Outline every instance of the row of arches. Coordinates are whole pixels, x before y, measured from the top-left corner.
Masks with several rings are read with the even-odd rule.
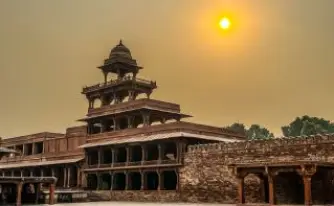
[[[178,186],[178,176],[176,170],[166,170],[162,171],[132,171],[109,173],[87,174],[87,188],[90,190],[176,190]]]
[[[110,166],[111,163],[115,166],[119,163],[124,163],[128,164],[139,162],[143,163],[152,161],[165,162],[176,161],[178,158],[178,142],[169,141],[161,143],[155,143],[139,145],[126,146],[113,148],[114,147],[103,147],[96,149],[90,149],[86,150],[88,162],[89,167],[93,168],[96,167]]]

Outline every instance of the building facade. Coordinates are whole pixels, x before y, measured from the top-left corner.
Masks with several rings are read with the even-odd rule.
[[[4,177],[57,177],[55,192],[57,201],[74,201],[81,198],[91,200],[150,201],[217,202],[223,203],[250,202],[275,204],[306,203],[310,205],[312,202],[333,203],[331,196],[334,196],[333,176],[331,172],[334,140],[331,135],[295,139],[287,138],[262,141],[246,141],[244,136],[221,128],[187,122],[182,120],[191,116],[181,112],[180,105],[173,103],[151,99],[151,94],[157,87],[157,82],[139,78],[139,72],[143,69],[132,56],[130,51],[121,41],[111,51],[108,58],[98,68],[102,75],[102,83],[82,88],[82,94],[87,97],[88,107],[86,116],[78,121],[84,122],[83,126],[68,128],[65,134],[47,132],[19,137],[8,138],[1,140],[1,146],[16,150],[18,153],[8,154],[0,159],[0,175]],[[328,188],[319,194],[313,189],[321,186]],[[292,188],[296,188],[289,193],[283,188]],[[71,194],[67,199],[64,194]]]

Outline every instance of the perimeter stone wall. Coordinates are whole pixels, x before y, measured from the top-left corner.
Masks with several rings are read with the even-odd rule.
[[[318,161],[334,163],[334,135],[325,135],[321,136],[315,136],[266,140],[260,140],[231,143],[225,143],[188,146],[188,152],[184,154],[184,166],[180,171],[180,200],[187,202],[204,202],[235,203],[237,200],[237,180],[229,170],[227,165],[235,163],[282,163],[291,163],[295,161]],[[246,202],[259,203],[264,201],[264,189],[258,177],[254,175],[248,175],[245,180],[245,184]],[[282,199],[281,202],[286,201]]]

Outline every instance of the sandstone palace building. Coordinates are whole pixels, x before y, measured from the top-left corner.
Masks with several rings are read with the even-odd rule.
[[[192,117],[181,112],[180,105],[149,98],[157,86],[157,82],[140,78],[139,75],[142,68],[132,56],[130,51],[121,41],[111,51],[109,56],[98,69],[101,73],[102,82],[92,86],[84,87],[82,93],[88,100],[88,113],[81,120],[82,126],[68,128],[65,134],[45,132],[23,136],[1,139],[1,146],[17,152],[9,153],[0,159],[0,178],[19,177],[25,178],[42,177],[56,177],[55,190],[51,195],[43,182],[34,185],[26,184],[22,186],[22,195],[36,194],[31,202],[39,203],[53,196],[58,202],[73,201],[98,201],[103,200],[126,201],[197,202],[279,204],[334,204],[334,135],[322,135],[306,137],[293,137],[268,140],[257,140],[249,141],[242,135],[217,127],[191,123],[182,119]],[[7,185],[2,185],[1,194],[5,191]]]

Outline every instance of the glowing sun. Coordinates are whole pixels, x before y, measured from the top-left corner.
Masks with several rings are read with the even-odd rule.
[[[231,24],[230,20],[226,17],[224,17],[220,20],[219,24],[221,29],[225,30],[229,29]]]

